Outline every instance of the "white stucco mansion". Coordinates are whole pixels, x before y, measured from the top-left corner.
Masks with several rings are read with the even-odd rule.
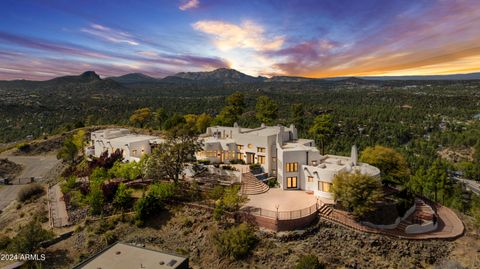
[[[358,156],[356,146],[352,146],[352,152],[350,157],[330,155],[321,155],[315,145],[314,141],[309,139],[299,139],[294,124],[289,127],[281,126],[261,126],[257,128],[242,128],[235,123],[234,127],[227,127],[219,126],[209,127],[205,134],[199,136],[204,145],[204,151],[197,153],[197,159],[206,159],[212,162],[221,162],[228,163],[232,160],[243,160],[248,164],[260,164],[264,170],[269,176],[276,177],[281,188],[285,190],[304,190],[313,192],[315,196],[332,199],[331,186],[335,175],[341,172],[358,172],[376,177],[380,177],[380,170],[368,164],[357,162]]]
[[[135,134],[130,133],[129,129],[121,128],[113,128],[109,129],[106,129],[95,131],[91,133],[91,140],[85,150],[87,156],[91,155],[92,156],[99,157],[103,152],[107,151],[109,155],[119,149],[123,151],[124,161],[139,161],[144,154],[150,154],[154,146],[163,142],[164,140],[158,137],[154,136]]]

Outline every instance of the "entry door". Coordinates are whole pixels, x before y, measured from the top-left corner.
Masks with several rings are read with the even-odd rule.
[[[287,188],[295,188],[299,187],[297,185],[297,177],[288,177],[287,180]]]
[[[253,164],[254,162],[254,158],[255,154],[253,153],[247,153],[247,164]]]

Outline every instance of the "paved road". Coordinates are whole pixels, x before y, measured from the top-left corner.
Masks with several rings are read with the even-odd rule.
[[[57,160],[55,154],[40,155],[34,156],[15,156],[8,152],[4,152],[0,154],[0,158],[8,158],[9,160],[22,165],[24,169],[23,169],[18,178],[29,178],[33,177],[38,178],[38,177],[42,178],[46,176],[49,171],[59,163],[59,160]],[[2,210],[12,201],[16,199],[18,191],[21,189],[22,185],[8,185],[0,187],[0,210]]]
[[[480,183],[476,181],[472,180],[465,179],[457,177],[452,177],[456,180],[465,183],[470,189],[470,190],[478,195],[480,195]]]

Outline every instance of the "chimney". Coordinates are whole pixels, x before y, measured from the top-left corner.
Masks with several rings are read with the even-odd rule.
[[[350,158],[353,165],[353,166],[357,166],[358,157],[358,153],[356,145],[353,145],[351,151],[351,158]]]
[[[298,140],[298,133],[296,128],[294,124],[291,124],[290,127],[292,135],[292,140]]]
[[[283,138],[284,130],[284,126],[279,126],[279,132],[277,134],[277,143],[281,146],[283,146]]]
[[[241,127],[239,126],[237,122],[235,122],[233,127],[236,128],[238,133],[241,133]]]

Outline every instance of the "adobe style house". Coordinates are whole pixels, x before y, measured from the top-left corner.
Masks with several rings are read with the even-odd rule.
[[[313,192],[315,196],[329,199],[333,199],[331,188],[332,182],[336,174],[343,172],[358,172],[376,177],[380,177],[380,170],[374,166],[356,161],[358,156],[356,146],[352,146],[352,153],[350,157],[330,155],[321,155],[315,145],[314,140],[298,138],[297,130],[293,124],[289,127],[281,126],[267,126],[263,124],[257,128],[242,128],[235,123],[234,127],[215,126],[207,128],[206,132],[200,138],[204,146],[204,151],[197,153],[197,159],[203,159],[215,163],[228,163],[233,160],[242,160],[247,164],[259,164],[269,176],[276,177],[281,188],[285,190],[304,190]]]
[[[86,156],[92,156],[99,157],[103,152],[107,151],[109,155],[118,149],[123,150],[124,161],[139,161],[144,154],[150,154],[154,146],[163,142],[164,140],[158,137],[145,135],[133,134],[127,129],[121,128],[116,128],[112,129],[105,129],[96,131],[91,133],[90,145],[86,147]]]

